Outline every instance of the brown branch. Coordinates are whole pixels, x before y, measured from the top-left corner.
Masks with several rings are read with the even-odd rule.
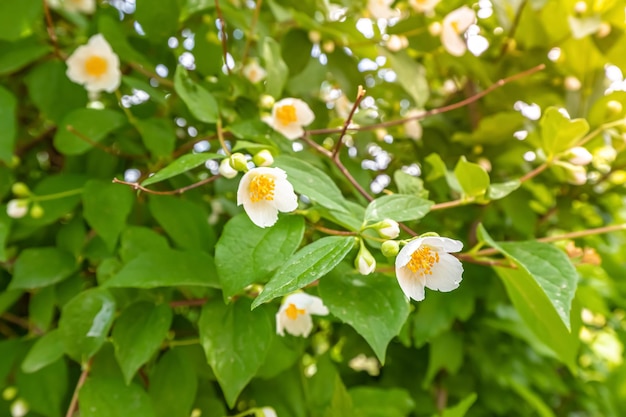
[[[49,8],[47,0],[42,0],[43,6],[46,22],[46,26],[48,35],[53,46],[55,56],[64,61],[66,58],[65,54],[59,49],[58,42],[51,14]]]
[[[347,231],[343,231],[327,228],[323,226],[319,225],[315,224],[317,225],[314,225],[315,229],[316,229],[322,232],[330,235],[349,236],[356,236],[359,235],[355,232]]]
[[[174,308],[178,307],[191,306],[201,306],[205,304],[208,300],[208,298],[201,298],[199,299],[178,300],[169,302],[170,307]]]
[[[8,312],[4,312],[0,317],[3,320],[19,326],[26,330],[30,331],[31,330],[31,326],[28,320]]]
[[[225,21],[219,4],[219,0],[215,0],[215,5],[216,11],[220,25],[221,40],[223,57],[225,66],[229,75],[230,75],[231,71],[227,59],[228,51],[225,26]]]
[[[549,164],[545,162],[543,163],[527,173],[520,178],[519,181],[523,183],[533,178],[548,168]]]
[[[72,417],[78,408],[78,400],[79,392],[82,387],[86,381],[87,377],[88,377],[93,360],[92,357],[83,367],[83,369],[76,386],[67,412],[65,417]]]
[[[252,43],[252,36],[259,18],[261,6],[262,4],[262,0],[257,0],[255,6],[254,13],[250,25],[249,30],[244,49],[242,56],[242,63],[246,64],[245,63],[248,57],[250,48]]]
[[[472,96],[458,102],[445,106],[426,111],[414,116],[370,125],[350,128],[351,131],[366,131],[395,126],[400,125],[413,120],[420,120],[430,116],[447,112],[461,108],[471,103],[476,101],[507,84],[545,69],[545,64],[541,64],[534,67],[506,78],[500,79],[484,90]],[[316,129],[307,131],[307,135],[324,135],[340,133],[344,128],[326,128],[324,129]]]
[[[366,92],[360,84],[358,88],[357,96],[348,116],[345,121],[338,140],[333,150],[332,155],[333,159],[336,157],[340,150],[343,143],[343,139],[349,126],[352,122],[355,113],[360,103],[364,97]]]
[[[129,186],[134,189],[143,191],[150,194],[161,195],[177,195],[182,194],[187,191],[201,186],[209,183],[220,177],[216,175],[184,187],[173,190],[165,191],[158,191],[149,189],[135,182],[128,182],[114,178],[113,178],[112,182]]]
[[[143,155],[133,155],[122,152],[111,147],[108,147],[88,137],[88,136],[81,132],[71,125],[66,126],[67,131],[73,134],[78,138],[91,145],[92,146],[112,155],[124,158],[131,159],[142,159],[146,157]]]

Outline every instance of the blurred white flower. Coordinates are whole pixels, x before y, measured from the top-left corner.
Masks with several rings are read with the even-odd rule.
[[[277,414],[275,410],[271,407],[264,407],[260,409],[261,417],[277,417]]]
[[[577,91],[581,89],[582,85],[581,81],[576,77],[574,76],[566,76],[564,80],[564,85],[566,90],[569,91]]]
[[[266,77],[267,73],[264,68],[260,66],[256,60],[251,60],[247,65],[243,67],[242,71],[244,76],[252,83],[257,83],[261,81]]]
[[[277,335],[285,336],[285,331],[291,335],[298,336],[308,337],[312,330],[313,326],[311,315],[326,315],[330,313],[319,297],[314,296],[304,293],[294,293],[286,296],[276,316]]]
[[[453,252],[459,252],[463,246],[462,242],[444,237],[429,236],[416,238],[405,245],[396,258],[395,266],[398,282],[405,295],[417,301],[425,299],[425,287],[444,292],[448,292],[457,289],[462,279],[463,266],[457,258],[448,253]]]
[[[61,3],[62,7],[67,11],[72,12],[81,12],[87,14],[93,14],[96,9],[96,0],[62,0]]]
[[[428,15],[432,13],[437,5],[441,0],[409,0],[409,4],[416,12],[423,13]]]
[[[394,0],[368,0],[367,8],[371,16],[376,19],[388,19],[397,16],[398,14],[396,10],[390,7]]]
[[[422,138],[423,130],[420,122],[416,119],[412,120],[409,120],[404,123],[404,127],[406,136],[414,140],[418,140]],[[405,118],[410,118],[415,117],[423,113],[423,111],[415,109],[412,109],[405,114]]]
[[[86,45],[78,47],[70,57],[66,60],[68,68],[66,72],[69,79],[74,82],[79,84],[83,84],[88,92],[98,92],[103,90],[109,92],[113,92],[119,87],[121,80],[121,75],[119,58],[113,51],[106,39],[100,33],[91,37]]]
[[[243,176],[239,184],[237,195],[237,204],[243,206],[251,221],[258,226],[264,228],[274,225],[278,219],[278,212],[290,212],[296,209],[298,205],[297,201],[297,197],[291,184],[287,179],[287,174],[281,168],[258,167],[250,170]]]
[[[224,158],[220,163],[219,170],[218,168],[219,174],[228,179],[231,179],[238,175],[238,171],[233,168],[230,162],[230,158]]]
[[[476,12],[467,6],[462,6],[445,16],[442,24],[441,37],[441,41],[444,47],[451,55],[458,56],[462,56],[467,49],[466,43],[462,36],[465,31],[476,21]]]
[[[8,202],[6,211],[9,217],[14,218],[21,218],[25,216],[29,211],[28,207],[29,203],[27,199],[13,199]]]
[[[568,160],[571,164],[583,166],[587,165],[592,162],[593,156],[586,148],[578,146],[573,148],[568,151]]]
[[[29,410],[29,406],[27,402],[23,399],[19,398],[12,403],[10,408],[11,416],[14,417],[23,417],[28,414]]]
[[[272,128],[291,140],[301,137],[304,133],[303,127],[313,122],[315,115],[305,102],[296,98],[285,98],[275,103],[273,107],[271,116],[265,120]]]
[[[390,51],[395,52],[399,51],[408,47],[409,42],[406,36],[392,34],[386,42],[386,46]]]
[[[380,365],[375,357],[368,357],[362,353],[357,356],[351,359],[348,364],[349,367],[356,371],[366,371],[369,375],[376,376],[380,374]]]

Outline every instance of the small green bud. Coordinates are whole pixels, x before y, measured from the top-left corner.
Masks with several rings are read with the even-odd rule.
[[[265,167],[270,166],[273,164],[274,160],[272,153],[268,150],[263,150],[259,152],[253,157],[253,161],[257,167]]]
[[[606,107],[608,115],[613,116],[614,116],[618,115],[622,113],[623,108],[622,104],[618,101],[614,100],[611,100],[607,102]]]
[[[44,210],[42,206],[37,203],[34,203],[30,210],[30,216],[35,219],[37,219],[41,218],[44,214]]]
[[[30,190],[26,184],[22,182],[17,182],[12,185],[12,192],[15,196],[20,197],[27,197],[31,195],[31,191]]]
[[[308,220],[312,223],[316,223],[320,221],[321,216],[318,210],[314,209],[309,209],[303,212],[303,213]]]
[[[2,393],[2,398],[6,401],[10,401],[15,398],[18,392],[17,388],[14,386],[10,386],[6,388],[5,388]]]
[[[234,153],[229,157],[230,165],[234,170],[239,171],[246,172],[248,169],[246,157],[243,154],[239,153]]]
[[[398,254],[399,250],[399,243],[396,241],[392,240],[388,240],[384,242],[383,242],[381,246],[381,251],[384,256],[388,258],[394,257]]]

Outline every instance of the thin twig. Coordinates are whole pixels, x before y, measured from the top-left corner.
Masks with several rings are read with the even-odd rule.
[[[360,84],[358,88],[357,96],[348,116],[345,121],[338,140],[334,147],[332,154],[332,157],[335,158],[339,152],[343,143],[343,139],[349,126],[352,122],[355,113],[360,103],[365,96],[366,92]]]
[[[216,125],[216,133],[221,147],[227,156],[231,156],[231,152],[230,150],[227,146],[224,138],[222,126],[222,121],[221,117],[218,117]]]
[[[315,224],[314,228],[324,233],[332,235],[347,236],[356,236],[359,235],[355,232],[348,231],[344,231],[327,228],[323,226]]]
[[[77,410],[78,406],[78,400],[79,392],[86,380],[89,374],[93,359],[92,357],[83,367],[83,369],[76,386],[67,412],[65,417],[72,417]]]
[[[182,194],[187,191],[201,186],[209,183],[220,177],[216,175],[184,187],[173,190],[165,191],[158,191],[149,189],[135,182],[128,182],[114,178],[113,178],[112,182],[129,186],[136,190],[140,190],[150,194],[161,195],[177,195]]]
[[[548,163],[545,162],[543,163],[519,178],[519,181],[522,183],[527,181],[533,178],[545,170],[549,167]]]
[[[49,36],[51,42],[53,46],[55,56],[64,61],[66,58],[65,54],[61,52],[58,45],[58,41],[55,30],[54,25],[51,14],[49,8],[47,0],[42,0],[43,6],[46,22],[47,32]]]
[[[242,56],[242,63],[246,64],[245,63],[248,57],[250,49],[252,42],[252,36],[256,27],[259,18],[261,6],[262,4],[262,0],[257,0],[255,6],[254,13],[249,27],[248,34],[244,48]]]
[[[228,52],[225,25],[226,24],[219,4],[219,0],[215,0],[215,5],[216,11],[220,25],[221,40],[224,63],[228,74],[230,75],[231,71],[227,61]]]
[[[545,69],[545,64],[541,64],[534,67],[506,78],[501,79],[497,81],[484,90],[472,96],[458,102],[445,106],[422,112],[414,116],[365,126],[351,127],[349,131],[366,131],[373,130],[400,125],[413,120],[420,120],[430,116],[447,112],[461,108],[489,94],[493,91],[511,82],[525,77]],[[339,133],[344,129],[343,128],[336,128],[315,129],[305,132],[309,135],[325,135]]]

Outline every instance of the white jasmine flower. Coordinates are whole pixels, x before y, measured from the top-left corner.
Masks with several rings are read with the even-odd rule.
[[[254,60],[244,66],[242,71],[244,75],[251,83],[257,83],[266,78],[267,73],[264,68],[261,67],[256,60]]]
[[[377,229],[379,235],[383,238],[390,239],[394,239],[398,237],[400,233],[399,224],[395,221],[391,219],[384,219],[380,224],[380,225]]]
[[[118,56],[115,54],[106,40],[100,33],[91,37],[86,45],[78,47],[74,52],[67,60],[67,64],[68,68],[66,73],[69,79],[74,82],[79,84],[83,84],[89,92],[98,92],[103,90],[109,92],[113,92],[119,87],[121,80],[120,62]]]
[[[580,147],[575,147],[569,150],[568,154],[570,155],[568,160],[571,164],[583,166],[587,165],[592,162],[593,156],[586,148],[578,146]]]
[[[69,12],[81,12],[87,14],[93,14],[96,9],[96,0],[62,0],[61,4],[64,9]]]
[[[399,284],[405,295],[417,301],[425,299],[425,287],[444,292],[448,292],[457,289],[462,279],[463,266],[457,258],[448,253],[453,252],[459,252],[462,248],[462,242],[444,237],[436,237],[431,236],[417,238],[411,241],[401,250],[396,259],[396,273]]]
[[[367,8],[371,16],[376,19],[388,19],[397,16],[398,14],[395,9],[393,9],[390,7],[394,0],[368,0]]]
[[[386,42],[386,46],[390,51],[395,52],[399,51],[408,47],[409,42],[406,36],[392,34]]]
[[[271,407],[262,407],[260,411],[261,413],[261,417],[277,417],[277,414],[275,410]]]
[[[423,13],[428,15],[432,14],[435,8],[440,1],[441,0],[409,0],[409,4],[416,12]]]
[[[277,334],[284,337],[285,331],[295,336],[299,336],[308,337],[313,327],[311,315],[326,315],[330,313],[319,297],[314,296],[304,293],[294,293],[286,296],[276,316],[276,320]]]
[[[404,123],[404,127],[406,136],[414,140],[418,140],[422,138],[423,130],[421,124],[418,119],[412,119],[414,120],[409,120]],[[405,118],[412,118],[417,116],[423,113],[423,111],[415,109],[412,109],[405,114]]]
[[[243,176],[239,184],[237,195],[237,204],[243,206],[251,221],[258,226],[263,228],[271,226],[275,224],[278,218],[278,212],[291,212],[297,208],[297,197],[292,186],[287,179],[287,174],[280,168],[258,167],[250,170]]]
[[[444,47],[451,55],[460,56],[464,54],[467,49],[465,41],[462,37],[462,35],[476,19],[475,11],[467,6],[462,6],[445,16],[442,24],[441,41]]]
[[[305,133],[303,127],[313,122],[315,115],[305,102],[296,98],[285,98],[275,103],[273,107],[271,116],[265,121],[275,130],[292,140],[302,136]]]
[[[233,168],[230,162],[230,158],[224,158],[220,163],[219,168],[218,170],[220,175],[228,179],[231,179],[238,175],[238,171]]]
[[[29,203],[27,199],[13,199],[8,202],[6,211],[9,217],[14,218],[21,218],[25,216],[29,211],[28,207]]]

